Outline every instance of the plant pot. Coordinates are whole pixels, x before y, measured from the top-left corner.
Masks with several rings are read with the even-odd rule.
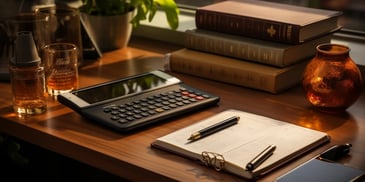
[[[81,13],[81,17],[83,21],[85,27],[89,33],[91,39],[93,39],[97,47],[103,52],[109,51],[125,47],[128,43],[131,35],[132,29],[132,25],[130,22],[133,17],[134,11],[130,11],[129,13],[121,15],[108,16],[94,15],[90,15],[85,13]]]

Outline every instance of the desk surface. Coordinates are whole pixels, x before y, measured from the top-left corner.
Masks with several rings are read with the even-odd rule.
[[[341,162],[347,165],[358,168],[365,169],[365,95],[364,90],[358,101],[348,109],[346,114],[338,115],[330,115],[318,112],[312,109],[305,100],[302,90],[299,86],[277,95],[207,80],[181,74],[171,73],[190,85],[210,92],[222,97],[219,104],[210,108],[188,114],[170,121],[149,127],[137,132],[128,134],[120,134],[95,124],[84,118],[70,109],[49,98],[48,109],[46,113],[21,119],[16,116],[12,109],[10,87],[9,83],[0,83],[0,132],[6,133],[42,147],[98,168],[134,181],[141,181],[145,179],[159,181],[168,181],[172,180],[183,181],[244,181],[246,180],[223,172],[215,171],[202,165],[175,155],[151,148],[149,144],[159,137],[227,109],[237,109],[270,117],[326,132],[332,137],[331,142],[320,147],[276,170],[263,177],[262,181],[270,181],[321,152],[330,146],[349,142],[353,144],[350,156],[343,158]],[[163,68],[163,54],[179,47],[133,38],[130,47],[106,53],[100,60],[94,61],[80,68],[80,87],[86,86],[151,70]]]

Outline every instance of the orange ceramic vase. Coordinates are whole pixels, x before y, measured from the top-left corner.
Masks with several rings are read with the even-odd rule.
[[[315,108],[321,111],[329,113],[339,113],[344,111],[358,99],[361,93],[362,85],[362,80],[359,68],[351,58],[349,54],[350,50],[347,46],[336,44],[327,43],[316,46],[317,51],[316,55],[308,64],[304,72],[302,84],[305,92],[306,98]]]

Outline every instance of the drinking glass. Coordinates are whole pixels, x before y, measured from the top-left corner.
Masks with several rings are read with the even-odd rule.
[[[48,94],[53,95],[58,95],[62,93],[69,92],[75,89],[77,89],[78,85],[78,50],[76,45],[69,43],[52,43],[45,46],[43,52],[43,59],[45,71],[46,79],[47,90]]]

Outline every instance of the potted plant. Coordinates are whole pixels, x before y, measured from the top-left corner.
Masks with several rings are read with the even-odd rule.
[[[157,10],[160,9],[164,11],[170,28],[174,30],[177,29],[179,22],[178,18],[179,10],[174,0],[82,0],[83,4],[80,8],[82,22],[88,30],[91,37],[95,42],[101,51],[107,51],[123,47],[127,44],[133,27],[139,26],[141,21],[145,20],[152,21]]]

